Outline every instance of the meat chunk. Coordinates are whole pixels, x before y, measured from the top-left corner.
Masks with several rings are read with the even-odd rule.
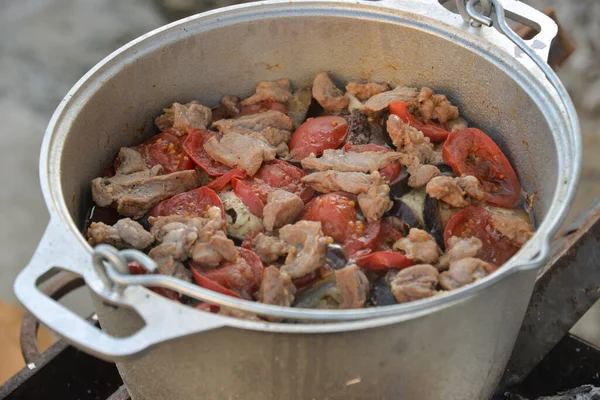
[[[119,249],[132,248],[142,250],[150,246],[154,241],[154,236],[143,228],[141,224],[128,218],[124,218],[119,220],[112,226],[99,222],[92,222],[87,231],[88,242],[93,246],[100,244],[109,244]]]
[[[225,118],[234,118],[238,116],[241,112],[240,100],[237,96],[225,95],[220,98],[220,105],[221,115]]]
[[[478,200],[483,200],[486,195],[477,179],[472,176],[465,176],[457,178],[453,178],[448,176],[439,176],[430,180],[426,187],[426,191],[429,196],[440,200],[454,207],[461,208],[468,207],[471,203],[471,198]]]
[[[150,257],[157,260],[172,258],[177,261],[184,261],[190,258],[202,266],[213,267],[217,266],[223,261],[235,261],[239,254],[234,242],[225,235],[226,222],[222,219],[221,210],[213,206],[208,209],[205,217],[192,217],[176,215],[163,217],[150,217],[151,232],[159,244],[149,252]]]
[[[143,158],[142,154],[132,148],[122,147],[119,152],[118,156],[119,160],[119,164],[116,170],[116,174],[129,174],[137,172],[144,171],[149,169]]]
[[[481,240],[475,237],[464,238],[453,236],[448,241],[448,248],[445,254],[440,259],[438,266],[439,270],[447,269],[451,263],[455,262],[464,258],[475,257],[478,255],[482,247],[482,244]]]
[[[218,314],[224,316],[240,319],[254,321],[263,321],[256,314],[249,312],[239,310],[227,307],[220,307]]]
[[[468,127],[468,123],[464,118],[460,117],[447,121],[448,129],[450,132],[454,132]]]
[[[440,153],[435,151],[434,147],[429,138],[425,137],[422,132],[411,126],[403,121],[397,116],[393,114],[387,119],[387,130],[394,145],[399,151],[412,156],[422,164],[434,164],[443,162],[443,158]]]
[[[404,154],[396,152],[377,152],[373,151],[357,152],[348,152],[341,150],[328,149],[324,151],[323,155],[318,158],[313,155],[306,158],[301,161],[303,168],[321,171],[330,170],[334,170],[344,172],[361,172],[368,173],[373,172],[399,161],[407,162],[407,158]]]
[[[393,248],[404,252],[407,258],[419,262],[429,264],[433,264],[437,262],[440,255],[440,251],[434,238],[430,234],[423,230],[416,228],[411,228],[408,235],[404,238],[399,239],[393,246]]]
[[[384,213],[388,211],[392,208],[393,204],[389,196],[390,188],[382,178],[376,180],[376,176],[380,176],[378,172],[373,172],[374,180],[373,184],[371,185],[366,193],[360,193],[357,197],[358,203],[362,213],[369,222],[374,222],[380,219]]]
[[[491,229],[497,232],[501,235],[506,238],[519,247],[523,246],[533,235],[533,228],[531,224],[517,216],[513,216],[505,214],[492,213],[489,221]]]
[[[292,121],[295,127],[297,127],[303,123],[306,118],[307,113],[312,101],[312,96],[311,89],[307,88],[303,88],[295,91],[292,97],[287,104],[288,108],[288,116]]]
[[[293,222],[302,210],[304,205],[302,199],[297,195],[284,190],[276,190],[268,194],[267,203],[264,208],[264,214],[263,223],[265,228],[269,231]]]
[[[458,108],[450,103],[445,95],[439,94],[434,94],[433,90],[423,86],[418,96],[416,103],[418,116],[426,123],[433,119],[438,121],[443,124],[450,120],[458,118],[459,114]]]
[[[287,254],[290,250],[290,245],[286,243],[277,237],[268,236],[260,232],[253,241],[253,248],[255,252],[264,264],[270,264],[276,261],[281,257]]]
[[[263,129],[260,133],[267,141],[271,146],[276,147],[282,144],[287,144],[291,137],[291,132],[286,130],[282,130],[277,128],[268,127]]]
[[[362,110],[364,113],[370,116],[376,116],[384,110],[387,109],[390,103],[399,101],[406,102],[413,102],[417,99],[418,93],[417,88],[401,87],[399,86],[392,90],[380,93],[369,98],[365,103]]]
[[[340,89],[337,88],[326,72],[318,73],[314,80],[312,90],[312,95],[327,113],[337,113],[348,107],[348,100]]]
[[[243,128],[258,132],[260,132],[267,127],[290,131],[294,129],[294,125],[291,119],[286,115],[278,111],[270,110],[265,112],[243,116],[235,119],[222,119],[214,122],[212,126],[221,132],[226,133],[234,128]]]
[[[285,260],[285,264],[281,267],[281,271],[286,273],[293,278],[298,278],[304,276],[313,272],[325,264],[327,243],[326,238],[322,231],[320,222],[308,221],[300,221],[292,225],[287,225],[281,228],[279,232],[280,237],[283,241],[291,246],[287,256]]]
[[[283,103],[287,102],[292,98],[292,94],[290,90],[291,85],[289,79],[281,79],[276,81],[265,81],[261,82],[257,85],[255,94],[241,102],[242,105],[250,105],[265,101],[269,101]]]
[[[176,261],[172,256],[168,256],[154,260],[158,263],[158,268],[157,272],[162,275],[171,276],[188,282],[192,282],[192,273],[185,267],[183,263]]]
[[[477,258],[467,257],[450,264],[449,270],[440,274],[440,286],[446,290],[451,290],[459,288],[486,276],[497,268],[489,263]]]
[[[362,193],[366,193],[374,182],[374,176],[358,172],[339,172],[337,171],[329,170],[327,171],[311,173],[302,178],[302,182],[307,184],[317,191],[323,193],[328,193],[338,191],[343,191],[355,194]]]
[[[433,178],[440,175],[440,170],[436,166],[427,164],[421,164],[414,166],[410,166],[406,169],[410,175],[408,181],[408,185],[411,187],[418,188],[424,186]]]
[[[206,129],[212,121],[212,113],[211,109],[202,105],[195,101],[184,105],[177,103],[173,103],[173,109],[174,119],[173,128],[180,132],[186,133],[193,129]]]
[[[336,286],[340,294],[341,300],[340,309],[350,309],[363,308],[369,292],[369,282],[366,276],[356,264],[352,264],[335,271]]]
[[[398,303],[404,303],[434,296],[438,293],[436,289],[439,279],[439,273],[436,268],[428,264],[418,264],[398,271],[390,280],[390,284],[391,290]]]
[[[100,177],[92,180],[92,196],[95,203],[100,207],[115,207],[119,214],[137,219],[142,217],[153,207],[160,202],[176,194],[197,188],[200,184],[199,178],[194,170],[179,171],[164,175],[157,175],[162,171],[162,167],[158,165],[152,168],[129,174],[117,174],[110,178]]]
[[[222,136],[220,141],[214,136],[205,142],[203,146],[210,157],[216,161],[233,168],[238,168],[243,170],[252,176],[258,171],[264,161],[274,160],[277,151],[267,143],[252,137],[234,132],[231,132]]]
[[[258,298],[262,303],[287,307],[291,306],[293,302],[296,289],[289,275],[282,272],[274,266],[270,266],[264,269],[263,276],[258,296]]]
[[[346,92],[362,101],[368,100],[370,98],[376,95],[389,90],[389,87],[386,83],[382,84],[371,82],[367,83],[353,82],[349,82],[346,86]]]
[[[348,131],[347,135],[346,142],[354,145],[358,145],[367,144],[371,142],[371,138],[372,134],[371,129],[371,125],[368,120],[368,117],[359,110],[352,110],[350,115],[344,117],[348,123]]]

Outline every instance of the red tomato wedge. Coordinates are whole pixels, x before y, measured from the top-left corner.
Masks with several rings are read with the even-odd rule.
[[[386,147],[375,144],[353,145],[349,143],[343,146],[343,150],[350,152],[356,152],[360,153],[368,151],[379,152],[388,152],[393,151]],[[381,176],[385,178],[388,182],[392,182],[397,179],[400,174],[402,165],[398,162],[387,166],[379,170]]]
[[[406,123],[422,132],[424,136],[429,137],[432,142],[443,142],[448,136],[451,133],[443,127],[443,126],[432,121],[426,124],[415,117],[409,112],[407,103],[403,102],[394,102],[389,105],[389,109],[391,113],[396,115],[402,119]]]
[[[219,134],[216,132],[205,130],[192,129],[188,134],[187,137],[183,143],[183,150],[195,164],[211,176],[220,176],[228,172],[230,168],[213,160],[203,148],[204,143],[210,138]]]
[[[447,224],[444,233],[444,240],[447,248],[448,246],[448,240],[453,236],[466,238],[475,236],[482,241],[482,248],[478,257],[487,262],[497,265],[502,265],[518,251],[519,247],[515,245],[506,238],[496,234],[488,227],[491,214],[490,212],[482,208],[474,206],[470,206],[463,209],[450,219]]]
[[[253,251],[241,248],[239,248],[240,256],[235,262],[226,262],[215,268],[203,267],[193,262],[190,262],[190,268],[197,283],[201,286],[211,290],[235,297],[239,297],[248,299],[252,299],[254,293],[259,289],[261,283],[264,268],[260,259]]]
[[[357,219],[356,202],[350,199],[345,195],[337,193],[328,193],[315,198],[306,205],[300,217],[301,220],[316,221],[321,222],[322,229],[325,235],[331,236],[335,242],[343,243],[351,235],[355,232]]]
[[[476,176],[487,193],[485,201],[489,204],[507,208],[512,208],[518,205],[521,201],[522,196],[520,183],[514,170],[505,155],[492,139],[479,129],[473,128],[465,128],[451,133],[443,147],[444,162],[452,167],[456,175],[460,176],[464,174]]]
[[[194,165],[190,158],[183,151],[182,144],[185,137],[179,137],[166,131],[154,136],[137,146],[132,148],[139,152],[142,156],[147,165],[151,167],[158,164],[162,165],[166,173],[170,173],[184,170],[193,169]],[[116,158],[114,168],[117,169],[119,164],[118,158]]]
[[[344,142],[348,132],[348,123],[344,118],[337,116],[320,116],[322,117],[311,118],[299,126],[294,132],[288,145],[292,158],[296,160],[301,160],[307,157],[313,152],[316,156],[322,155],[324,150],[339,148]]]
[[[377,251],[384,251],[391,250],[395,242],[400,239],[404,237],[400,232],[395,229],[387,222],[382,222],[380,239],[377,245]]]
[[[302,199],[306,205],[314,195],[314,190],[307,185],[301,182],[301,178],[308,174],[303,170],[296,167],[287,162],[280,160],[273,160],[263,164],[254,177],[244,179],[244,183],[250,187],[258,196],[263,203],[267,203],[268,194],[277,189],[281,189],[296,194]]]
[[[379,251],[357,258],[356,263],[362,268],[369,270],[386,270],[391,268],[398,269],[402,269],[410,266],[414,264],[414,261],[409,259],[402,253],[390,251]]]
[[[247,185],[238,179],[234,177],[231,181],[234,193],[237,195],[253,214],[263,219],[263,214],[264,204],[256,193]]]
[[[201,188],[178,194],[170,198],[159,203],[153,207],[148,215],[156,217],[158,216],[179,215],[202,216],[210,206],[216,206],[221,209],[223,217],[225,217],[224,207],[218,195],[211,189],[207,187],[199,187]]]
[[[344,248],[347,259],[354,259],[372,252],[376,248],[378,243],[381,239],[382,231],[382,222],[380,221],[365,223],[363,229],[357,228],[353,234],[348,237],[344,243]],[[361,226],[358,222],[356,226]]]
[[[230,182],[234,178],[242,179],[246,178],[247,174],[243,170],[235,168],[215,179],[205,186],[206,187],[218,192],[224,189]]]
[[[242,116],[256,114],[264,112],[271,110],[278,111],[287,114],[288,108],[284,104],[276,102],[269,101],[263,101],[255,104],[249,105],[243,105],[241,108],[241,112],[239,116]]]

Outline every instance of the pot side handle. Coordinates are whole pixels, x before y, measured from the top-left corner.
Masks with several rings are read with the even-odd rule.
[[[198,332],[218,328],[224,326],[223,320],[212,315],[191,308],[182,310],[176,303],[153,294],[157,299],[145,307],[142,302],[135,304],[124,304],[117,298],[107,298],[110,292],[102,291],[102,285],[92,267],[91,252],[81,244],[72,242],[60,221],[51,220],[30,262],[20,273],[14,283],[14,289],[16,296],[23,306],[43,324],[71,345],[104,360],[117,361],[138,354],[153,345],[194,331]],[[82,275],[88,286],[107,301],[117,306],[133,309],[143,320],[145,325],[135,333],[126,337],[114,337],[99,329],[42,292],[38,285],[52,276],[57,269],[71,272]],[[185,324],[171,324],[169,315],[181,316],[181,312],[190,314]],[[149,294],[141,292],[141,288],[131,288],[140,291],[140,296],[127,296],[137,300],[143,300]]]

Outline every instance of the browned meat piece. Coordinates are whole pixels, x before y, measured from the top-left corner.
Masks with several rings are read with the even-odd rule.
[[[445,123],[449,120],[455,119],[459,117],[459,113],[458,108],[450,103],[445,95],[440,94],[436,94],[429,88],[423,87],[420,92],[416,101],[418,114],[425,123],[428,123],[431,119],[435,119],[441,123]]]
[[[439,279],[439,273],[436,268],[428,264],[418,264],[398,271],[390,280],[390,284],[391,290],[398,303],[403,303],[431,297],[438,293],[436,289]]]
[[[410,175],[408,181],[408,185],[412,187],[417,188],[424,186],[433,178],[440,175],[440,170],[436,166],[427,164],[422,164],[415,166],[409,166],[407,170]]]
[[[288,254],[291,245],[289,245],[277,237],[268,236],[260,232],[253,241],[253,248],[255,252],[264,264],[270,264],[276,261],[281,257]]]
[[[309,174],[302,178],[302,182],[306,183],[319,192],[324,193],[328,193],[338,191],[343,191],[355,194],[362,193],[366,193],[375,180],[373,176],[364,173],[356,172],[341,172],[330,170],[329,171],[317,172]]]
[[[533,228],[531,224],[517,216],[514,216],[503,214],[492,213],[490,220],[490,227],[504,237],[509,239],[511,242],[520,247],[533,236]]]
[[[288,115],[293,122],[294,126],[297,127],[303,123],[306,118],[306,115],[312,101],[312,96],[311,89],[307,88],[303,88],[295,91],[291,99],[287,104],[288,108]]]
[[[348,123],[348,131],[347,135],[346,142],[354,145],[358,145],[371,143],[371,138],[372,134],[371,129],[371,125],[368,120],[368,117],[359,110],[352,110],[350,115],[344,117]]]
[[[164,275],[171,276],[188,282],[192,282],[192,274],[181,262],[177,261],[171,256],[156,260],[158,267],[158,273]]]
[[[115,207],[119,214],[137,219],[142,217],[156,204],[176,194],[197,188],[200,184],[198,176],[194,170],[179,171],[164,175],[156,175],[163,169],[159,165],[151,169],[128,174],[118,174],[110,178],[99,177],[92,181],[92,196],[95,203],[102,207]]]
[[[136,172],[144,171],[149,169],[140,153],[132,148],[122,147],[119,152],[118,159],[119,157],[119,165],[116,171],[117,174],[130,174]]]
[[[269,231],[293,222],[302,210],[304,206],[302,199],[298,196],[285,190],[275,190],[268,195],[267,203],[264,208],[263,215],[264,213],[263,223],[265,228]]]
[[[238,256],[238,251],[233,241],[227,238],[225,234],[226,224],[222,218],[221,211],[218,207],[209,207],[205,217],[190,217],[177,215],[162,217],[150,217],[151,232],[159,244],[148,253],[155,260],[165,259],[172,256],[175,261],[184,261],[190,258],[201,265],[212,267],[219,265],[223,261],[235,261]]]
[[[231,132],[222,136],[220,141],[214,136],[204,143],[203,147],[211,158],[216,161],[233,168],[238,168],[243,170],[252,176],[258,171],[264,161],[274,160],[277,151],[267,143],[247,135],[243,135],[236,132]]]
[[[386,83],[382,84],[370,82],[369,83],[349,82],[346,86],[346,91],[355,97],[362,101],[368,100],[370,98],[376,95],[389,90],[389,87]]]
[[[373,96],[366,101],[362,110],[366,115],[375,116],[385,109],[387,109],[390,103],[399,101],[406,102],[410,102],[415,101],[418,95],[417,88],[401,87],[400,86],[390,91],[383,92]]]
[[[248,320],[253,321],[262,321],[256,314],[235,309],[226,307],[220,307],[218,314],[224,316],[240,319]]]
[[[327,113],[337,113],[348,107],[348,100],[340,89],[337,88],[326,72],[318,73],[314,80],[312,90],[312,95]]]
[[[416,228],[411,228],[408,235],[404,238],[399,239],[393,246],[394,249],[401,250],[405,253],[406,257],[417,262],[432,264],[437,262],[440,255],[440,251],[434,238],[430,234],[423,230]]]
[[[290,131],[292,131],[294,127],[292,120],[286,115],[278,111],[270,110],[262,113],[248,115],[233,119],[222,119],[214,122],[212,126],[221,132],[226,133],[234,128],[244,128],[258,132],[260,132],[267,127]]]
[[[107,225],[101,222],[92,222],[87,230],[88,242],[93,246],[100,244],[109,244],[119,249],[132,248],[142,250],[150,246],[154,241],[153,235],[145,230],[139,223],[128,218],[124,218],[116,222],[113,226]]]
[[[482,247],[482,241],[475,237],[464,238],[453,236],[448,241],[448,248],[445,254],[440,259],[438,266],[439,270],[447,269],[450,264],[464,258],[475,257],[477,256]]]
[[[285,261],[285,264],[281,267],[281,271],[286,273],[293,278],[298,278],[304,276],[313,272],[325,264],[327,243],[326,238],[322,231],[320,222],[308,221],[300,221],[292,225],[287,225],[281,228],[279,232],[280,238],[285,242],[290,245],[290,249]]]
[[[282,103],[286,103],[292,98],[292,94],[290,90],[290,81],[287,79],[281,79],[276,81],[265,81],[261,82],[257,85],[255,94],[241,102],[242,105],[250,105],[265,101],[270,101]]]
[[[440,274],[440,286],[446,290],[451,290],[459,288],[486,276],[496,269],[493,265],[477,258],[467,257],[450,264],[449,270]]]
[[[274,266],[269,266],[264,269],[262,280],[258,295],[258,298],[262,303],[287,307],[291,306],[293,302],[296,289],[289,275],[281,272]]]
[[[468,123],[464,118],[460,117],[447,121],[448,128],[450,132],[454,132],[468,127]]]
[[[366,193],[360,193],[357,197],[358,203],[362,213],[369,222],[374,222],[380,219],[383,215],[383,214],[391,209],[393,205],[389,195],[390,189],[383,178],[381,178],[378,172],[373,172],[371,176],[374,178],[374,181]]]
[[[163,111],[165,113],[155,118],[155,124],[159,129],[161,132],[168,129],[173,127],[174,119],[173,109],[171,108],[167,108],[163,109]]]
[[[329,170],[334,170],[344,172],[361,172],[368,173],[376,171],[398,161],[405,162],[410,158],[401,153],[395,152],[378,152],[372,151],[360,152],[348,152],[341,150],[328,149],[324,151],[323,155],[318,158],[312,155],[302,160],[301,163],[304,168],[309,169],[322,171]]]
[[[267,127],[260,132],[271,146],[276,147],[282,144],[287,144],[291,137],[291,132],[286,130],[276,129],[278,128]]]
[[[220,108],[223,118],[235,118],[241,113],[240,100],[237,96],[225,95],[220,98]]]
[[[335,271],[336,286],[341,296],[341,300],[340,309],[350,309],[363,308],[369,292],[369,282],[366,276],[356,264],[352,264]]]
[[[398,116],[391,114],[387,121],[387,130],[394,145],[399,151],[415,157],[415,160],[422,164],[434,164],[444,162],[441,153],[435,151],[434,147],[431,143],[429,138],[425,137],[422,132],[402,121]]]
[[[471,203],[471,198],[482,201],[485,197],[485,193],[482,189],[478,180],[472,176],[465,176],[457,178],[453,178],[448,176],[439,176],[430,180],[426,187],[426,192],[432,197],[440,200],[454,207],[461,208],[468,207]]]

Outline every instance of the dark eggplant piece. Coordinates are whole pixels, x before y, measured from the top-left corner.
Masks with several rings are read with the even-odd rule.
[[[445,251],[444,234],[444,225],[440,214],[439,207],[439,201],[436,199],[427,195],[426,195],[424,203],[423,212],[423,216],[426,229],[434,238],[441,249]]]
[[[338,270],[343,268],[347,265],[347,261],[344,249],[342,245],[336,244],[329,244],[327,248],[326,256],[327,264],[330,267],[334,270]]]
[[[341,302],[341,298],[333,275],[328,279],[318,281],[297,297],[292,307],[318,309],[338,309]]]
[[[310,118],[314,118],[323,115],[324,111],[323,107],[313,98],[306,113],[306,119]]]
[[[147,214],[141,218],[137,220],[136,220],[145,230],[150,231],[150,227]]]
[[[384,215],[384,219],[391,224],[392,227],[405,235],[409,234],[410,228],[423,228],[423,223],[419,217],[406,203],[399,199],[394,199],[392,208]]]
[[[433,164],[440,170],[441,176],[449,176],[453,177],[457,176],[454,173],[453,169],[448,164],[442,163],[436,163],[438,164]]]
[[[389,112],[384,112],[382,115],[370,121],[371,125],[371,143],[389,147],[395,150],[395,147],[387,131],[387,120],[389,116]]]
[[[402,168],[398,178],[389,184],[390,190],[390,196],[392,200],[395,198],[399,198],[408,193],[412,188],[408,184],[409,175],[407,171],[406,167],[402,166]]]
[[[375,306],[380,306],[393,305],[398,303],[394,296],[391,290],[387,276],[384,276],[374,281],[371,287],[369,298],[369,303]]]

